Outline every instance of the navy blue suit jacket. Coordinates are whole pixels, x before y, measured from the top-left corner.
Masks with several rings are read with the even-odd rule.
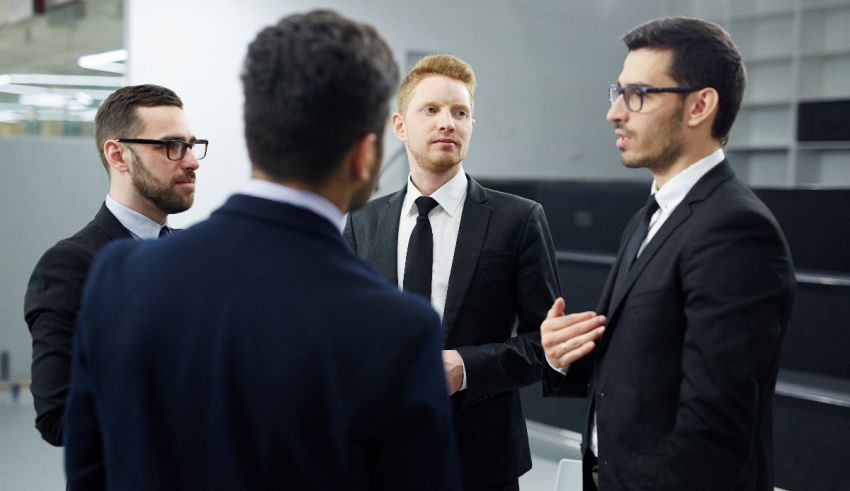
[[[69,489],[428,489],[459,489],[458,469],[451,428],[451,412],[442,368],[440,320],[426,302],[404,294],[375,273],[351,252],[331,223],[306,209],[237,194],[205,221],[167,240],[113,243],[95,260],[84,294],[75,343],[71,388],[66,416],[66,467]]]

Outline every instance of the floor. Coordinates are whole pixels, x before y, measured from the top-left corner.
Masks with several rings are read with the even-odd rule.
[[[34,413],[31,396],[28,391],[22,391],[16,401],[9,391],[0,391],[0,489],[14,491],[39,491],[64,489],[64,478],[62,468],[62,451],[42,441],[33,426]],[[533,458],[533,469],[520,478],[521,491],[550,491],[554,489],[557,462],[553,455],[551,436],[540,434],[546,428],[533,426],[529,428]],[[567,448],[564,452],[570,453],[571,449]]]

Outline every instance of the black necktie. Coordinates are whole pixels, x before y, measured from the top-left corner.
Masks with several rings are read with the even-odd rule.
[[[630,238],[623,252],[621,262],[614,285],[612,293],[611,300],[619,297],[620,290],[625,286],[626,277],[637,256],[641,246],[647,235],[649,228],[651,218],[659,208],[659,206],[653,193],[648,198],[641,221],[635,229]]]
[[[171,235],[171,229],[167,226],[163,225],[160,230],[158,238],[162,238]]]
[[[433,238],[431,226],[428,215],[433,208],[437,206],[437,202],[431,197],[421,196],[415,200],[418,211],[416,224],[411,234],[407,250],[403,283],[403,290],[420,294],[426,297],[430,303],[433,254]]]

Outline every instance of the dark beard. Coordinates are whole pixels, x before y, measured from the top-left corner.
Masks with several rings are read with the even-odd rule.
[[[144,164],[140,156],[131,149],[134,159],[132,166],[133,170],[132,177],[132,182],[138,193],[162,212],[168,214],[173,214],[183,212],[190,208],[193,202],[193,194],[186,197],[182,196],[169,186],[158,183],[155,178],[150,172]]]

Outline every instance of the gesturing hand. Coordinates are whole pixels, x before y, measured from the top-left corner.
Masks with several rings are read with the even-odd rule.
[[[565,303],[564,299],[559,297],[548,312],[547,317],[541,325],[541,340],[545,355],[551,365],[558,368],[564,368],[590,353],[595,347],[595,341],[601,337],[605,329],[606,318],[591,311],[564,315]]]

